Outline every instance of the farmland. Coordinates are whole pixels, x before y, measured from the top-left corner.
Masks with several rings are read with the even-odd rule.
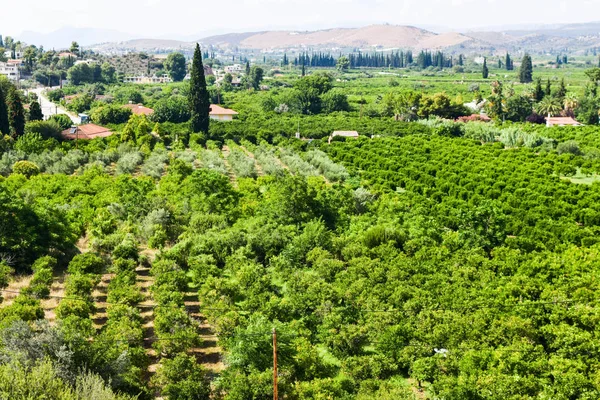
[[[558,66],[554,57],[534,57],[531,82],[523,82],[520,68],[499,68],[490,55],[488,78],[482,77],[482,65],[471,58],[452,68],[313,68],[249,63],[239,82],[207,79],[197,87],[192,63],[189,81],[160,84],[124,84],[104,66],[98,80],[46,89],[43,94],[72,113],[84,112],[113,133],[105,138],[67,140],[61,132],[73,125],[66,115],[35,119],[35,97],[2,79],[0,88],[8,113],[8,129],[0,144],[0,398],[105,399],[273,399],[273,337],[276,333],[279,399],[597,399],[600,395],[599,311],[600,153],[596,57],[579,55]],[[207,129],[195,129],[195,100],[204,98],[239,112],[232,121],[211,121]],[[585,126],[546,127],[546,114],[581,121]],[[151,115],[134,115],[124,106],[132,102],[154,109]],[[331,135],[335,131],[356,131],[358,138]],[[31,105],[20,122],[17,103]],[[85,67],[70,66],[69,77]]]

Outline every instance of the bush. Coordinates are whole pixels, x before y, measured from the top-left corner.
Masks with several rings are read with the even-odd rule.
[[[556,150],[557,150],[558,155],[567,153],[568,154],[572,154],[577,156],[583,154],[577,142],[573,140],[568,140],[570,141],[563,142],[559,144],[558,145]]]
[[[60,139],[62,130],[67,129],[72,125],[69,118],[69,125],[63,129],[58,121],[51,119],[47,121],[31,121],[25,124],[25,134],[31,134],[36,133],[40,135],[45,140],[53,138]]]
[[[42,137],[39,133],[26,133],[18,138],[15,144],[15,150],[23,152],[27,154],[34,154],[41,153],[44,149],[45,143]]]
[[[52,121],[57,123],[59,126],[61,131],[65,130],[69,128],[73,125],[73,123],[69,116],[65,114],[55,114],[50,117],[47,121],[48,122]],[[26,128],[27,130],[27,125]]]
[[[68,269],[69,274],[99,274],[103,272],[105,265],[104,259],[93,253],[85,253],[77,255],[73,258],[69,264]]]
[[[150,117],[152,121],[161,123],[166,122],[180,123],[187,122],[191,117],[187,100],[184,96],[176,95],[167,99],[161,100],[157,103],[154,109],[154,113]]]
[[[201,365],[198,364],[194,358],[185,354],[179,354],[172,359],[162,359],[157,373],[153,379],[153,383],[161,389],[162,394],[166,396],[171,400],[187,400],[191,399],[198,400],[207,400],[211,398],[210,393],[210,384],[206,372]]]
[[[110,124],[117,124],[126,123],[132,115],[132,111],[130,109],[126,108],[116,105],[108,105],[95,108],[92,112],[90,116],[91,120],[96,123],[103,125]]]
[[[56,316],[60,319],[64,319],[70,316],[76,316],[85,319],[89,318],[90,314],[94,311],[92,303],[87,301],[74,299],[63,299],[55,310]]]
[[[40,173],[39,167],[35,164],[31,162],[27,161],[19,161],[14,164],[12,169],[13,173],[25,175],[28,178],[37,175]]]

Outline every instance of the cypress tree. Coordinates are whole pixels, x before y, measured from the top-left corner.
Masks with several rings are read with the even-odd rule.
[[[527,53],[523,58],[519,74],[520,82],[523,83],[529,83],[533,81],[533,71],[532,60],[531,58]]]
[[[487,60],[488,59],[484,58],[483,68],[482,73],[483,79],[487,79],[489,75],[489,71],[487,65]]]
[[[305,66],[306,65],[302,64],[301,76],[304,77],[306,72],[305,70]]]
[[[561,100],[562,101],[565,97],[567,93],[567,91],[565,83],[564,78],[562,78],[560,84],[558,91],[556,93],[556,98]]]
[[[0,85],[0,134],[8,135],[10,132],[10,127],[8,114],[8,110],[6,102],[6,96],[4,91],[2,85]]]
[[[0,47],[4,47],[3,38],[1,34],[0,37]]]
[[[545,95],[547,96],[551,96],[552,94],[551,82],[549,78],[548,79],[546,85],[545,91]]]
[[[39,102],[35,100],[30,103],[29,116],[29,121],[39,121],[43,120],[43,115],[41,107]]]
[[[209,94],[207,90],[205,77],[200,47],[197,43],[190,72],[190,86],[188,98],[190,109],[192,131],[196,133],[201,132],[207,134],[209,129],[210,114],[210,103]]]
[[[23,106],[20,95],[18,91],[15,86],[11,84],[8,91],[6,98],[10,128],[10,134],[15,138],[24,134],[25,122],[25,115]]]
[[[246,61],[246,65],[245,70],[247,76],[249,76],[251,71],[250,68],[250,66],[249,61]]]
[[[536,84],[534,92],[534,98],[536,102],[538,102],[542,100],[544,96],[544,92],[542,88],[541,79],[539,78],[537,79],[536,80]]]
[[[511,58],[508,52],[506,53],[505,64],[506,70],[513,70],[513,67]]]

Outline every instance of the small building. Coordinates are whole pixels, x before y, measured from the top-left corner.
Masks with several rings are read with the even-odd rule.
[[[148,84],[165,83],[171,83],[172,79],[166,74],[160,76],[150,76],[150,77],[142,75],[140,76],[132,76],[124,77],[123,80],[124,83]]]
[[[334,131],[329,138],[328,143],[331,143],[332,139],[335,137],[354,138],[358,138],[359,136],[358,132],[356,131]]]
[[[61,135],[65,140],[89,140],[111,136],[113,133],[107,128],[93,124],[83,124],[85,125],[74,126],[62,132]]]
[[[225,73],[236,74],[241,73],[245,71],[245,67],[239,64],[235,64],[230,66],[225,66],[224,69]]]
[[[0,62],[0,75],[6,76],[8,80],[9,80],[14,82],[19,81],[20,77],[19,69],[18,65],[12,63],[8,63]]]
[[[211,103],[209,115],[211,119],[221,121],[232,121],[234,116],[239,114],[233,110],[224,108],[218,105],[212,104]]]
[[[584,125],[580,123],[570,117],[547,117],[546,120],[546,127],[561,126],[580,126]]]
[[[152,114],[153,114],[154,110],[150,108],[146,107],[141,104],[135,104],[131,103],[129,104],[123,105],[123,108],[127,108],[131,110],[133,114],[138,115],[143,115],[148,116]]]

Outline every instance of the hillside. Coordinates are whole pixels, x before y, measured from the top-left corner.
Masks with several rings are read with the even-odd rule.
[[[470,39],[458,33],[443,34],[439,35],[423,29],[409,26],[381,25],[371,25],[360,28],[341,28],[306,32],[288,31],[271,31],[252,33],[225,35],[200,39],[200,43],[216,45],[237,46],[244,48],[260,50],[265,49],[299,48],[308,47],[350,47],[365,48],[372,47],[395,48],[436,48],[456,45]]]

